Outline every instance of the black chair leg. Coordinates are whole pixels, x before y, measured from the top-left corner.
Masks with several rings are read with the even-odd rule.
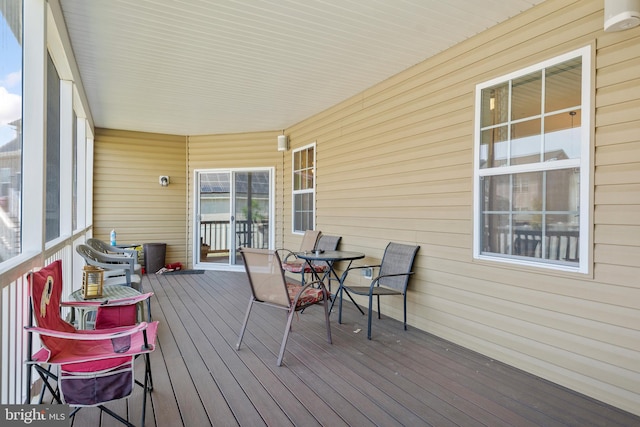
[[[370,294],[369,298],[368,313],[368,325],[367,336],[368,340],[371,340],[371,335],[372,315],[372,310],[373,298]]]
[[[407,328],[407,308],[406,293],[402,296],[404,296],[404,329],[406,332]]]

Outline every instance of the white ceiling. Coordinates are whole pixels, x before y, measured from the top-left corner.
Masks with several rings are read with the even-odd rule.
[[[60,0],[63,13],[95,125],[99,127],[183,135],[216,134],[285,129],[354,95],[442,51],[543,1],[539,0],[149,0]]]

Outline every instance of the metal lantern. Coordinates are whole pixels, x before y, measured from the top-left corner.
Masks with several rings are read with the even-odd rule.
[[[83,298],[88,299],[101,298],[103,295],[104,269],[97,267],[88,265],[83,267],[83,275],[82,284]]]

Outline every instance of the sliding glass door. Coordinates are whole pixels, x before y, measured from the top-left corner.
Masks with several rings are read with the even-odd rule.
[[[262,168],[261,169],[199,170],[195,172],[196,193],[194,246],[195,264],[201,268],[216,269],[233,269],[243,263],[238,251],[239,247],[268,248],[272,240],[273,230],[272,224],[273,210],[273,168]]]

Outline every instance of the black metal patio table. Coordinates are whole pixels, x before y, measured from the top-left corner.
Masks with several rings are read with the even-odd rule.
[[[339,287],[335,295],[339,292],[343,290],[362,314],[365,315],[362,310],[349,293],[349,292],[344,289],[343,284],[344,275],[340,277],[337,273],[334,268],[335,263],[339,261],[349,261],[346,270],[349,268],[354,260],[363,259],[366,255],[360,252],[346,251],[337,251],[318,251],[302,253],[297,253],[296,256],[301,259],[304,259],[309,266],[313,275],[314,275],[317,280],[322,281],[326,278],[332,275],[339,281]],[[322,277],[316,271],[313,265],[314,260],[324,262],[328,265],[329,269]],[[335,296],[333,297],[330,312],[333,307],[335,300]],[[330,279],[329,281],[329,293],[330,291]]]

